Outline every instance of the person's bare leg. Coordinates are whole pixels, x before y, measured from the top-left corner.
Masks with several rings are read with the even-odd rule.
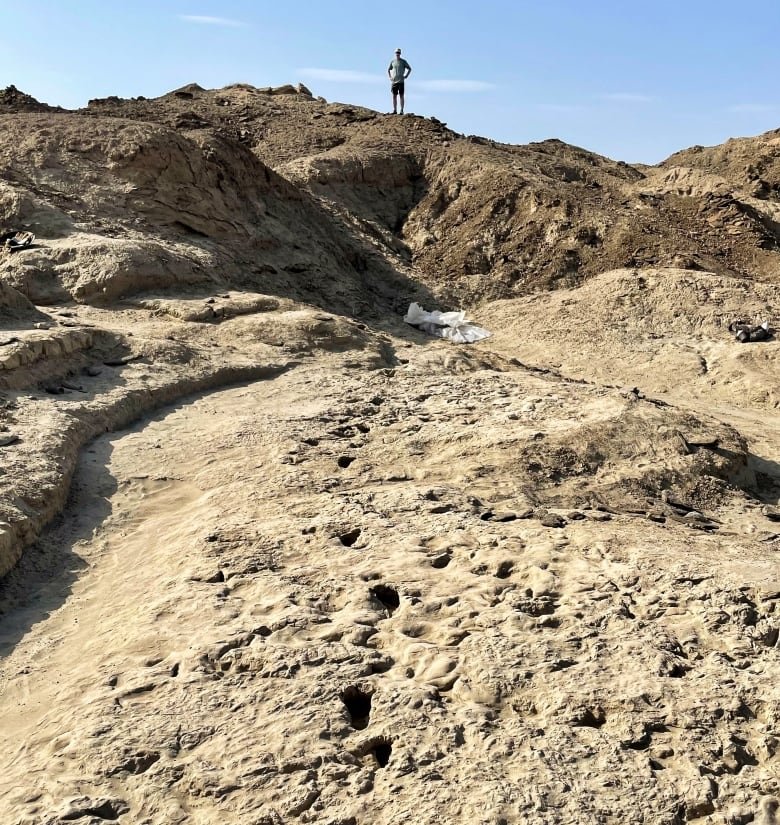
[[[404,93],[400,91],[400,113],[403,114],[404,112]]]
[[[393,113],[396,114],[397,112],[397,99],[398,93],[395,91],[392,92],[393,102]],[[402,110],[403,108],[403,101],[402,103]]]

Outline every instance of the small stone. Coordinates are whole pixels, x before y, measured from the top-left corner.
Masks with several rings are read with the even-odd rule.
[[[223,583],[225,580],[225,576],[222,570],[217,570],[216,572],[205,578],[202,580],[206,583]]]
[[[559,529],[566,526],[567,522],[562,516],[554,513],[546,512],[540,519],[542,526]]]
[[[644,395],[639,388],[635,387],[625,387],[620,390],[621,395],[631,400],[638,400],[644,398]]]
[[[767,505],[762,508],[762,512],[769,520],[774,521],[780,521],[780,510],[778,507]]]

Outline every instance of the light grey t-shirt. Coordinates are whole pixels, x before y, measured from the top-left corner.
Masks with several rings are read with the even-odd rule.
[[[397,83],[403,81],[407,68],[411,73],[411,67],[405,59],[399,57],[392,60],[391,61],[388,68],[390,73],[392,83]]]

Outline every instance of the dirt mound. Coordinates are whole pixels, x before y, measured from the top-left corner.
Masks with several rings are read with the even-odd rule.
[[[696,146],[676,153],[658,166],[662,168],[677,167],[687,167],[723,177],[733,185],[742,188],[745,193],[761,199],[776,201],[780,198],[780,130],[773,130],[755,137],[730,139],[721,145],[713,147]]]
[[[774,409],[780,402],[780,372],[774,364],[778,343],[776,339],[754,347],[739,344],[727,327],[732,321],[743,318],[757,324],[766,321],[775,327],[780,317],[780,287],[689,270],[643,270],[620,270],[602,274],[580,287],[484,306],[480,317],[494,323],[493,347],[499,352],[559,371],[566,376],[614,385],[634,386],[653,394],[673,393],[709,405],[724,401],[740,407]]]
[[[80,301],[110,300],[141,291],[199,284],[208,289],[214,284],[246,286],[355,313],[396,300],[399,293],[410,299],[419,290],[393,262],[378,254],[371,241],[330,215],[311,197],[272,171],[239,143],[211,134],[184,134],[157,124],[113,118],[88,118],[73,114],[19,115],[0,122],[0,163],[4,169],[0,221],[33,229],[39,241],[33,250],[3,259],[2,269],[7,280],[40,304],[72,297]]]
[[[46,316],[37,310],[28,298],[4,280],[0,282],[0,316],[5,322],[22,321],[32,322],[44,320]]]
[[[266,90],[240,85],[209,91],[175,92],[153,100],[109,100],[91,103],[86,113],[159,121],[186,132],[221,134],[245,144],[268,165],[315,194],[321,202],[372,237],[387,252],[398,257],[414,270],[415,278],[448,305],[467,304],[579,283],[605,270],[625,266],[683,266],[729,275],[774,280],[780,271],[780,217],[733,194],[734,184],[711,178],[727,161],[704,162],[705,153],[678,154],[657,170],[618,163],[555,140],[518,148],[455,133],[434,118],[384,116],[359,107],[331,104],[303,93],[272,95]],[[694,181],[686,160],[694,155],[710,177]],[[767,152],[751,144],[742,153],[758,152],[760,169],[768,168]]]

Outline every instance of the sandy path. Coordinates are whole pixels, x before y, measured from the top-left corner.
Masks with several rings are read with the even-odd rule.
[[[22,777],[46,751],[53,757],[69,748],[71,738],[90,722],[90,706],[97,688],[116,681],[118,673],[187,655],[194,634],[214,625],[213,636],[220,635],[220,611],[205,612],[199,600],[186,597],[187,575],[202,560],[186,551],[197,544],[205,524],[222,523],[236,510],[251,518],[252,490],[244,489],[227,507],[223,498],[226,486],[234,492],[248,451],[242,423],[259,412],[258,405],[280,403],[280,384],[263,383],[188,402],[142,423],[132,430],[98,438],[82,456],[67,513],[42,541],[36,558],[32,558],[10,578],[4,596],[22,602],[3,620],[0,646],[13,649],[0,665],[0,725],[5,743],[23,743],[12,752],[4,751],[4,790],[20,791],[5,780],[16,768]],[[209,469],[216,461],[231,468],[232,479]],[[69,587],[51,578],[51,570],[73,582]]]

